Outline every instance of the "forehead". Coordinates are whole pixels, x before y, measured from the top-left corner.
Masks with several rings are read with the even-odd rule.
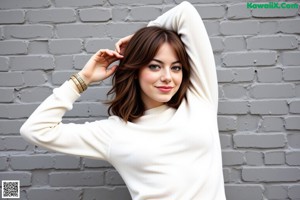
[[[163,43],[159,48],[155,56],[154,55],[154,59],[157,59],[162,61],[167,60],[172,60],[173,62],[178,60],[178,57],[176,52],[174,48],[171,44],[167,43]]]

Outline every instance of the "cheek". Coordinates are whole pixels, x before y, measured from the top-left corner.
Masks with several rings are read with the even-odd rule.
[[[139,75],[138,79],[139,79],[140,84],[151,84],[156,82],[158,78],[156,74],[152,72],[141,72]]]

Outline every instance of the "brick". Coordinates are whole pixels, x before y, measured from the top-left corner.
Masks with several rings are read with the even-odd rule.
[[[94,53],[101,49],[115,49],[115,41],[112,40],[107,38],[108,39],[104,38],[105,39],[88,39],[85,44],[85,48],[88,53]]]
[[[223,167],[223,171],[224,183],[229,183],[230,181],[230,169],[227,169]]]
[[[279,31],[281,31],[283,33],[288,33],[295,34],[300,33],[300,20],[298,19],[294,20],[285,20],[279,21]]]
[[[9,9],[26,8],[45,8],[50,6],[51,4],[49,0],[32,0],[28,1],[12,0],[1,0],[0,5],[1,9]]]
[[[124,7],[118,8],[113,7],[112,10],[112,20],[115,21],[126,21],[129,14],[129,11],[131,11],[127,8],[122,8]]]
[[[125,184],[122,178],[118,172],[114,170],[112,170],[105,173],[105,183],[109,185],[125,185]]]
[[[81,197],[82,193],[81,189],[75,188],[69,189],[68,187],[67,189],[63,188],[56,189],[56,188],[31,188],[27,190],[27,195],[28,199],[33,200],[40,200],[42,196],[44,200],[62,199],[67,200],[81,200]]]
[[[74,68],[77,69],[82,69],[91,57],[93,55],[75,55],[74,58]]]
[[[221,148],[224,149],[231,148],[232,146],[232,137],[229,135],[221,134],[220,136]]]
[[[279,26],[277,21],[261,21],[260,24],[260,31],[259,31],[261,35],[265,35],[274,34],[279,32]]]
[[[56,28],[57,28],[56,33],[59,38],[83,38],[96,37],[101,38],[105,36],[105,25],[101,24],[68,24],[64,25],[57,25]]]
[[[220,52],[224,50],[224,46],[223,43],[222,38],[218,38],[214,37],[215,38],[210,38],[211,45],[214,52]]]
[[[234,79],[233,71],[230,69],[231,70],[225,69],[217,69],[217,78],[219,83],[223,83],[232,82]]]
[[[29,172],[21,172],[13,171],[11,172],[0,172],[1,181],[2,180],[20,180],[20,186],[31,186],[31,180],[32,174]]]
[[[82,41],[78,39],[70,39],[66,40],[59,39],[55,40],[50,40],[49,43],[49,52],[52,54],[72,54],[81,53],[82,49]]]
[[[287,186],[281,185],[269,185],[265,186],[265,196],[269,199],[279,200],[282,199],[288,199],[288,192],[287,194],[288,189]]]
[[[28,144],[22,137],[18,136],[8,136],[0,138],[0,150],[4,150],[7,151],[12,150],[19,151],[23,150],[24,152],[28,146]]]
[[[242,171],[242,177],[244,181],[249,182],[287,182],[298,181],[300,178],[300,169],[295,167],[277,167],[279,168],[273,167],[261,167],[263,168],[253,167],[244,167]]]
[[[110,163],[104,160],[99,160],[84,158],[83,164],[85,168],[105,168],[112,167]]]
[[[156,19],[157,17],[161,15],[161,9],[156,7],[148,7],[142,6],[144,7],[133,7],[130,11],[128,16],[128,20],[130,21],[137,22],[144,21],[148,22],[148,21]]]
[[[242,116],[244,115],[239,115],[237,119],[237,130],[240,131],[256,131],[258,129],[258,125],[261,117],[253,115],[252,116],[248,115]]]
[[[296,37],[294,36],[286,36],[278,35],[280,36],[275,35],[273,36],[259,36],[253,37],[246,39],[247,45],[247,49],[255,50],[262,49],[278,50],[287,49],[297,49],[298,47],[298,42]]]
[[[270,152],[265,152],[264,155],[265,164],[268,165],[284,165],[285,163],[285,153],[282,151],[268,151]]]
[[[36,104],[7,104],[1,105],[0,103],[0,107],[3,112],[4,113],[0,113],[0,116],[3,117],[10,119],[14,119],[28,117],[35,109],[38,105]]]
[[[227,84],[223,86],[222,89],[224,93],[225,98],[232,99],[243,99],[247,97],[247,90],[245,86],[236,84]]]
[[[66,112],[65,116],[68,117],[86,117],[90,116],[89,109],[89,105],[84,103],[75,103],[74,108],[70,111]]]
[[[274,98],[287,98],[294,97],[294,88],[292,84],[260,84],[258,85],[254,85],[250,91],[250,93],[252,97],[257,99]]]
[[[130,200],[132,199],[128,190],[125,186],[116,186],[118,187],[114,187],[96,188],[87,188],[83,189],[83,193],[82,200],[88,200],[92,199],[99,200],[103,199],[112,200],[119,200],[121,196],[122,200]]]
[[[24,71],[23,73],[24,83],[25,81],[25,86],[36,86],[41,85],[47,82],[47,78],[46,74],[42,71]]]
[[[237,52],[224,53],[222,57],[223,63],[225,67],[232,67],[251,66],[264,66],[275,65],[277,60],[277,56],[276,52],[267,52],[261,51],[263,52],[241,52],[235,53]]]
[[[220,34],[220,26],[219,22],[209,21],[203,21],[204,23],[204,25],[208,34],[210,37],[215,36],[221,35]]]
[[[233,151],[223,151],[222,154],[223,165],[228,166],[237,165],[241,165],[245,163],[244,153],[243,152]]]
[[[300,79],[300,68],[298,67],[288,67],[290,68],[285,68],[283,71],[283,79],[286,81],[299,81]]]
[[[237,129],[237,121],[236,117],[232,117],[218,116],[218,126],[220,131],[232,131]]]
[[[25,14],[24,10],[9,10],[7,11],[0,11],[0,23],[3,24],[13,24],[24,23],[25,21]]]
[[[279,117],[273,117],[263,116],[263,120],[261,124],[261,131],[266,132],[283,132],[284,130],[284,122],[283,118]]]
[[[73,55],[59,55],[54,57],[55,59],[55,68],[56,72],[58,70],[71,70],[73,67]]]
[[[67,155],[55,155],[54,157],[53,155],[54,164],[54,168],[57,169],[80,169],[80,157],[73,156]]]
[[[43,70],[54,69],[54,60],[52,56],[38,55],[35,56],[27,56],[11,57],[10,62],[11,60],[11,69],[14,70],[18,71],[21,70],[32,70],[41,69]]]
[[[0,85],[3,87],[9,86],[7,87],[14,86],[20,86],[24,84],[24,81],[22,77],[22,73],[18,72],[0,72]]]
[[[259,33],[259,22],[255,21],[249,21],[235,22],[227,21],[223,21],[221,22],[220,23],[220,32],[224,35],[255,35]]]
[[[146,23],[144,24],[140,22],[138,22],[136,23],[116,23],[108,24],[107,27],[107,35],[108,37],[117,38],[123,38],[123,37],[134,33],[139,29],[146,26]],[[123,31],[120,31],[121,30]]]
[[[48,40],[40,40],[36,41],[30,41],[28,47],[28,54],[46,54],[50,53],[48,51]]]
[[[288,165],[295,166],[299,166],[300,164],[300,151],[289,151],[291,152],[287,152],[286,155],[286,162]]]
[[[296,93],[296,97],[300,97],[300,84],[296,84],[295,89]]]
[[[0,92],[0,102],[4,103],[4,102],[6,103],[13,102],[14,98],[15,98],[14,95],[14,89],[8,88],[2,89],[1,87]]]
[[[244,185],[246,184],[241,185],[227,184],[225,187],[226,194],[226,198],[230,200],[242,200],[240,199],[247,200],[262,200],[263,198],[263,190],[262,186],[256,185]]]
[[[15,41],[9,40],[11,41],[1,41],[0,44],[0,55],[20,54],[27,54],[28,52],[28,42],[24,41]]]
[[[6,57],[0,57],[0,64],[1,68],[0,69],[0,73],[2,71],[6,71],[7,72],[9,68],[9,59]]]
[[[299,66],[300,64],[300,51],[294,51],[290,52],[283,52],[282,55],[282,62],[284,66]]]
[[[103,172],[95,171],[97,172],[87,171],[82,171],[78,172],[53,172],[49,173],[49,185],[53,187],[61,187],[80,186],[99,186],[104,185],[104,176]]]
[[[71,9],[67,9],[65,8],[63,9],[53,9],[33,10],[29,10],[27,13],[27,17],[29,22],[32,23],[68,23],[75,22],[76,20],[76,14],[75,10]]]
[[[17,170],[24,170],[43,169],[49,169],[53,168],[54,164],[53,157],[52,159],[51,155],[12,155],[11,158],[10,165],[12,169]]]
[[[299,199],[300,193],[300,185],[293,185],[289,187],[288,190],[288,195],[291,199],[295,200],[294,199],[296,200]]]
[[[287,137],[288,141],[288,145],[292,148],[300,149],[300,134],[298,133],[294,133],[296,134],[288,134]]]
[[[233,137],[233,139],[235,147],[246,148],[275,148],[284,147],[286,144],[286,138],[284,134],[278,133],[272,133],[264,134],[262,133],[258,134],[242,133],[238,133],[240,134],[235,134]]]
[[[5,135],[18,134],[19,136],[19,132],[20,128],[24,122],[23,120],[11,120],[3,119],[1,120],[0,121],[0,135]]]
[[[252,9],[252,13],[251,11],[253,17],[260,17],[267,18],[280,17],[284,18],[285,17],[292,17],[297,15],[298,9]]]
[[[34,170],[32,173],[32,187],[35,187],[48,186],[49,180],[49,171],[47,170]]]
[[[259,166],[263,165],[263,156],[262,152],[248,151],[246,153],[245,151],[245,156],[247,165],[250,166]]]
[[[195,7],[200,15],[202,19],[219,19],[224,17],[226,12],[225,9],[225,7],[221,5],[201,5],[199,6],[195,6]]]
[[[250,82],[254,81],[255,77],[255,70],[252,68],[245,68],[243,69],[235,69],[231,70],[233,71],[234,78],[233,82]]]
[[[232,102],[226,101],[219,101],[218,112],[220,114],[224,114],[222,115],[229,114],[247,114],[249,109],[248,106],[248,102],[244,101],[236,101]]]
[[[161,5],[163,4],[163,0],[155,0],[151,1],[147,0],[141,0],[137,1],[129,0],[110,0],[111,5],[137,5],[141,6],[146,5]]]
[[[296,101],[293,101],[289,103],[289,107],[290,113],[296,113],[294,114],[300,113],[300,101],[294,100]]]
[[[285,128],[288,130],[300,130],[300,117],[294,116],[290,116],[292,117],[286,117],[285,120]]]
[[[87,0],[83,1],[79,0],[54,0],[54,3],[56,7],[81,7],[96,6],[100,6],[105,5],[103,4],[107,1],[101,0]]]
[[[245,3],[240,4],[228,5],[227,18],[230,19],[246,19],[251,18],[251,10],[247,8]]]
[[[0,171],[5,170],[7,170],[9,164],[8,161],[8,157],[6,156],[1,155],[0,158]],[[1,171],[0,174],[1,176]]]
[[[9,38],[28,39],[38,39],[51,38],[53,35],[53,27],[49,25],[20,25],[18,26],[5,26],[4,28],[5,36]]]
[[[30,103],[37,102],[41,102],[47,98],[48,96],[52,94],[52,89],[45,87],[37,87],[35,88],[31,88],[23,90],[19,93],[19,97],[22,102],[26,102]]]
[[[228,51],[237,51],[246,49],[246,42],[244,37],[236,36],[228,36],[230,37],[226,37],[224,38],[224,42],[225,50]]]
[[[103,8],[87,8],[85,9],[80,9],[79,12],[79,16],[81,21],[86,22],[104,22],[109,21],[112,17],[111,9]]]
[[[266,101],[256,101],[250,102],[250,113],[253,114],[263,114],[272,115],[287,114],[288,112],[288,106],[286,101],[282,100],[270,100]]]
[[[282,80],[283,75],[282,74],[282,69],[278,68],[264,68],[262,69],[257,69],[257,78],[258,82],[271,83],[281,82]]]
[[[108,112],[107,114],[108,106],[103,103],[98,103],[98,102],[96,103],[90,103],[89,106],[89,116],[96,117],[108,117]]]
[[[54,71],[52,74],[52,83],[55,85],[60,85],[62,84],[69,79],[71,75],[75,73],[75,71]]]

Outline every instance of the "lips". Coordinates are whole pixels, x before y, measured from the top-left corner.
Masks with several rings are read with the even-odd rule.
[[[157,88],[162,92],[167,93],[165,92],[169,92],[174,88],[171,86],[157,86],[159,87],[155,87]]]

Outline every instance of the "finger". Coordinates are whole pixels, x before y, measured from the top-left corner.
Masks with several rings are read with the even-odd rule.
[[[111,76],[116,70],[117,69],[117,65],[112,66],[111,68],[107,69],[106,74],[107,77]]]
[[[121,46],[123,42],[122,43],[122,39],[121,39],[115,44],[116,52],[120,53],[120,46]]]

